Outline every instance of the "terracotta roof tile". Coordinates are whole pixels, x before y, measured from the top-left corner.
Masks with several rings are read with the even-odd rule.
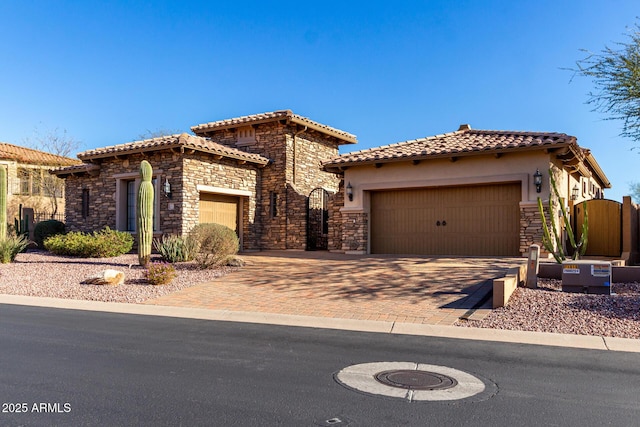
[[[13,160],[19,163],[27,164],[53,166],[62,166],[80,164],[80,160],[56,155],[50,153],[19,146],[6,143],[0,143],[0,159]]]
[[[397,143],[341,155],[324,163],[324,167],[337,167],[351,164],[385,162],[442,157],[450,157],[522,150],[567,145],[576,143],[576,138],[562,133],[551,133],[512,131],[474,130],[469,128],[449,133]]]
[[[249,153],[213,142],[205,138],[182,133],[182,134],[169,135],[140,141],[136,141],[87,151],[78,154],[78,158],[85,160],[110,157],[135,153],[153,151],[171,148],[186,148],[193,149],[235,159],[242,160],[261,165],[265,165],[269,163],[269,159],[257,154]]]
[[[279,120],[288,120],[294,123],[310,127],[315,130],[338,138],[345,143],[356,143],[357,139],[355,135],[314,121],[306,117],[295,114],[290,110],[278,110],[278,111],[262,113],[217,121],[194,126],[190,129],[197,135],[202,135],[208,132],[246,125],[271,122]]]

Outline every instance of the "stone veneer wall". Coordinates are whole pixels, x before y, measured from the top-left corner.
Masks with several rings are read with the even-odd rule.
[[[272,122],[254,125],[255,141],[237,144],[236,131],[225,129],[213,133],[208,137],[215,142],[252,153],[259,154],[270,159],[272,163],[260,170],[261,178],[257,191],[256,222],[262,225],[259,249],[298,249],[302,250],[306,249],[307,219],[307,199],[313,189],[321,187],[331,192],[337,192],[340,179],[336,174],[321,171],[321,162],[338,155],[338,144],[335,139],[318,132],[302,128],[293,124],[285,124],[278,122]],[[277,216],[271,216],[270,198],[271,192],[277,195]]]
[[[101,163],[99,175],[91,176],[86,174],[66,177],[66,221],[68,230],[89,232],[107,227],[116,229],[116,190],[117,180],[115,175],[127,173],[138,173],[141,160],[145,159],[151,163],[154,171],[154,177],[159,179],[159,189],[167,178],[170,182],[172,191],[171,200],[160,191],[155,192],[160,204],[158,234],[185,234],[198,223],[199,213],[199,195],[197,184],[236,190],[252,191],[252,197],[244,197],[242,222],[243,228],[243,249],[257,249],[260,226],[255,220],[255,211],[256,201],[255,190],[259,174],[255,167],[249,164],[241,165],[234,160],[221,159],[217,161],[205,153],[179,154],[167,150],[159,152],[147,153],[144,157],[139,154],[132,155],[124,159],[107,159]],[[82,218],[82,189],[89,189],[90,206],[87,218]]]
[[[346,252],[354,251],[361,253],[367,253],[368,249],[368,214],[364,212],[357,212],[353,213],[341,211],[343,221],[342,224],[342,250]]]
[[[528,256],[529,247],[533,244],[539,245],[541,249],[541,254],[546,256],[550,253],[545,250],[542,244],[543,229],[542,224],[542,220],[537,205],[526,204],[528,205],[520,205],[520,247],[519,251],[522,256]],[[548,205],[543,207],[546,218],[549,218],[549,212]]]
[[[185,154],[182,160],[182,176],[174,186],[175,192],[181,194],[180,200],[175,202],[182,204],[178,210],[182,211],[180,233],[186,233],[199,223],[199,203],[200,193],[196,186],[202,185],[240,191],[251,191],[251,196],[241,196],[243,200],[243,212],[239,213],[242,229],[243,250],[259,249],[259,240],[261,225],[256,217],[256,190],[260,173],[255,166],[247,164],[242,165],[234,160],[222,159],[213,161],[208,155],[198,152],[191,154]]]
[[[328,239],[328,251],[343,251],[342,241],[343,239],[343,222],[342,213],[340,210],[344,205],[344,180],[340,177],[339,189],[338,192],[329,196],[328,223],[329,232]]]

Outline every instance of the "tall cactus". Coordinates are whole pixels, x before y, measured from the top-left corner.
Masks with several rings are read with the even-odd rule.
[[[584,209],[585,209],[581,235],[579,240],[577,240],[572,227],[570,219],[562,202],[553,174],[553,170],[549,168],[549,175],[552,191],[559,203],[562,217],[570,244],[573,249],[573,254],[572,259],[575,260],[584,255],[587,247],[588,239],[588,216],[587,205],[585,204]],[[546,217],[544,211],[541,198],[537,198],[539,212],[542,220],[543,232],[542,243],[546,250],[550,252],[558,263],[562,263],[566,258],[563,248],[561,236],[556,225],[554,208],[552,200],[552,196],[550,193],[549,202],[549,214],[551,226],[551,231],[547,225]]]
[[[141,183],[138,191],[137,204],[137,219],[138,245],[139,265],[145,266],[150,262],[153,234],[153,219],[154,189],[152,183],[152,168],[149,161],[143,160],[140,165]]]
[[[6,237],[7,227],[7,172],[6,167],[0,166],[0,239],[4,239]]]

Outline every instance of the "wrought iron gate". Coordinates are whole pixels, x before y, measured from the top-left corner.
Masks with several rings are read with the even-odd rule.
[[[326,250],[328,247],[328,199],[329,193],[322,188],[315,188],[309,195],[307,202],[307,250]]]

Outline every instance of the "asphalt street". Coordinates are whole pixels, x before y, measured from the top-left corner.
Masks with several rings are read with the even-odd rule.
[[[146,316],[8,305],[0,305],[0,426],[106,425],[113,426],[200,426],[324,426],[423,426],[610,425],[637,425],[640,415],[640,354],[453,339]],[[411,362],[442,366],[472,374],[487,384],[487,391],[473,398],[441,402],[421,401],[415,402],[354,391],[339,384],[334,377],[346,367],[372,362]]]

